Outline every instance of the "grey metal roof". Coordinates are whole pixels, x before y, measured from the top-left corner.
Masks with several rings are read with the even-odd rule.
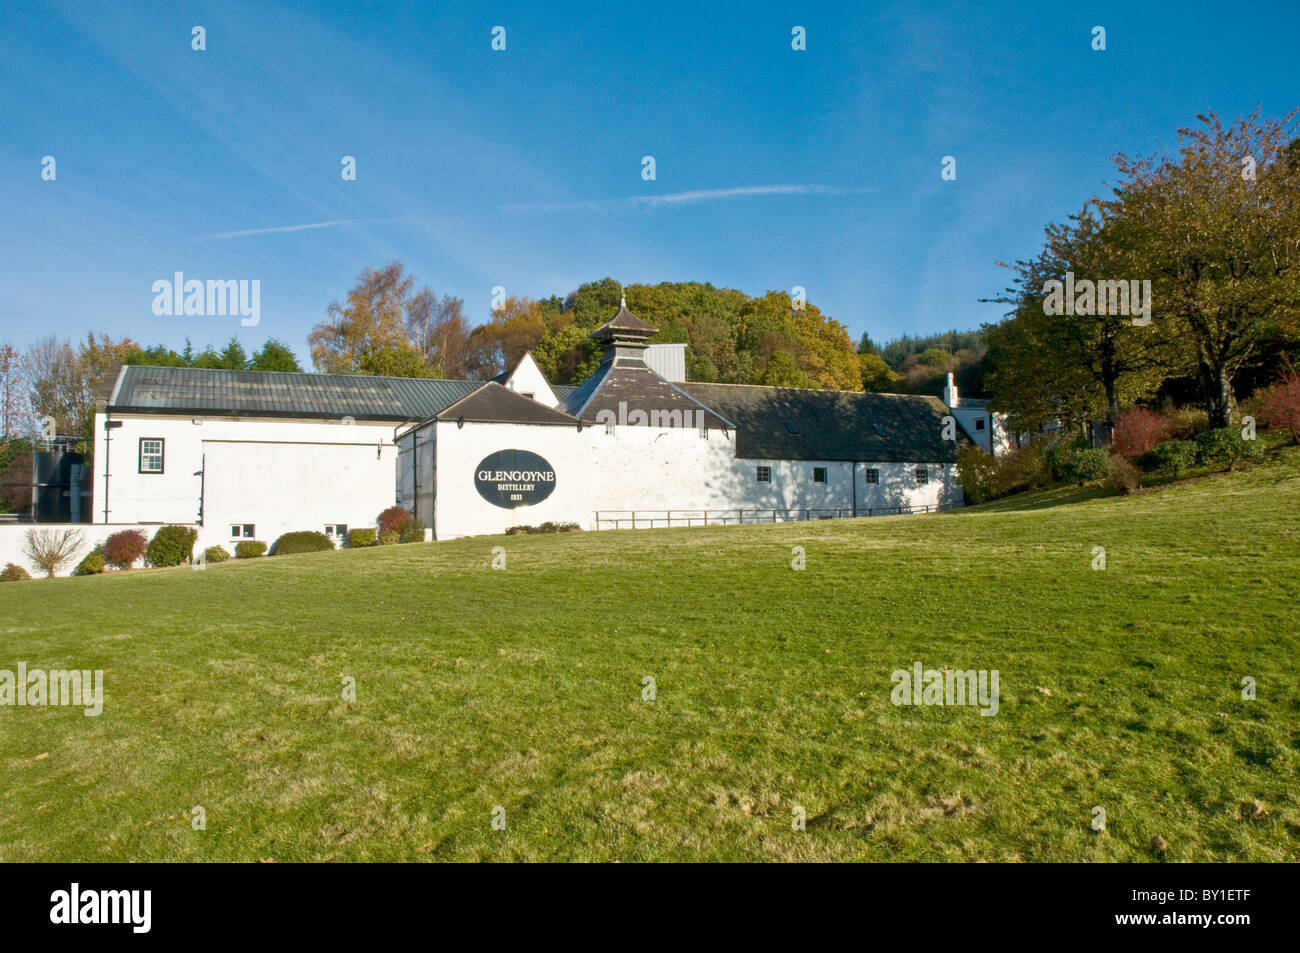
[[[184,415],[226,415],[302,417],[400,421],[429,418],[483,386],[483,382],[303,373],[245,371],[176,367],[124,366],[120,383],[109,403],[109,410],[121,413],[158,413]]]
[[[954,463],[960,449],[970,440],[956,427],[957,441],[942,439],[943,418],[949,411],[936,397],[745,385],[684,382],[679,387],[736,424],[736,456],[741,458],[916,463]]]

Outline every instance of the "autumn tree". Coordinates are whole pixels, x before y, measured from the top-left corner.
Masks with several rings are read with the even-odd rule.
[[[395,355],[406,351],[413,352],[422,365],[424,360],[409,340],[408,326],[422,326],[430,320],[427,315],[433,308],[433,293],[427,288],[415,291],[415,278],[407,273],[401,261],[393,261],[379,269],[363,268],[343,304],[334,299],[326,309],[326,319],[315,326],[308,338],[313,364],[320,372],[351,374],[366,373],[366,367],[378,362],[387,367],[406,360]]]
[[[1259,352],[1262,344],[1281,330],[1294,331],[1300,309],[1300,166],[1295,149],[1297,111],[1279,119],[1261,119],[1259,109],[1226,125],[1213,113],[1197,117],[1201,125],[1180,130],[1178,154],[1134,158],[1119,154],[1114,160],[1123,178],[1113,199],[1100,204],[1105,213],[1128,223],[1135,277],[1149,277],[1153,284],[1153,321],[1167,324],[1188,345],[1188,359],[1215,428],[1231,422],[1234,377]]]
[[[13,438],[29,430],[29,420],[22,370],[21,353],[8,341],[0,343],[0,448]]]

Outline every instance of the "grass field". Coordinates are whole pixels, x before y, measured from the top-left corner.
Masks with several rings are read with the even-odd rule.
[[[484,538],[91,577],[0,586],[1,667],[104,669],[106,701],[99,718],[75,708],[0,708],[0,858],[7,860],[805,860],[1300,860],[1300,610],[1300,451],[1262,466],[1125,498],[1057,491],[948,514],[764,526]],[[972,707],[894,707],[890,672],[923,665],[1000,671],[1001,704],[993,718]],[[491,569],[492,546],[505,547],[506,570]],[[806,548],[806,570],[791,569],[793,546]],[[1094,546],[1105,547],[1106,570],[1092,570]],[[191,827],[193,807],[205,809],[206,831]],[[1242,699],[1244,676],[1256,679],[1257,698]],[[1106,809],[1106,830],[1093,830],[1094,807]],[[806,810],[806,831],[791,827],[794,808]],[[642,700],[645,677],[654,677],[657,699]],[[347,677],[356,679],[356,702],[342,698]],[[505,808],[505,829],[491,826],[496,806]]]

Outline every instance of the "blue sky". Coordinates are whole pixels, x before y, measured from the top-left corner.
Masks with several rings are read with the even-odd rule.
[[[608,275],[628,283],[695,279],[754,293],[800,285],[823,311],[879,340],[996,320],[1003,309],[977,300],[1002,290],[1009,275],[995,263],[1034,253],[1046,222],[1063,218],[1112,178],[1108,155],[1176,147],[1176,131],[1202,111],[1284,113],[1300,104],[1300,4],[1270,3],[579,4],[575,3],[100,3],[74,1],[0,6],[0,338],[22,346],[51,331],[76,340],[92,329],[149,343],[219,345],[235,333],[251,350],[270,335],[288,342],[307,365],[306,336],[332,298],[343,297],[360,268],[400,257],[423,285],[463,298],[472,321],[487,319],[492,286],[538,298]],[[179,270],[188,278],[261,280],[261,324],[245,329],[236,317],[155,317],[151,284]],[[357,181],[341,180],[341,156],[357,157]],[[957,158],[957,180],[940,181],[942,156]],[[641,156],[655,156],[657,180],[641,180]],[[790,49],[794,25],[807,28],[807,51]],[[1090,49],[1093,26],[1107,28],[1106,52]],[[506,27],[507,50],[490,50],[493,26]],[[206,52],[191,50],[192,26],[206,28]],[[41,180],[44,155],[56,157],[57,180]]]

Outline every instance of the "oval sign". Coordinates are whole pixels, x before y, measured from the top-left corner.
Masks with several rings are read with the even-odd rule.
[[[503,450],[492,454],[482,460],[475,471],[475,486],[479,494],[491,504],[505,508],[516,508],[536,504],[547,498],[555,488],[555,469],[542,457],[529,451],[519,450]]]

